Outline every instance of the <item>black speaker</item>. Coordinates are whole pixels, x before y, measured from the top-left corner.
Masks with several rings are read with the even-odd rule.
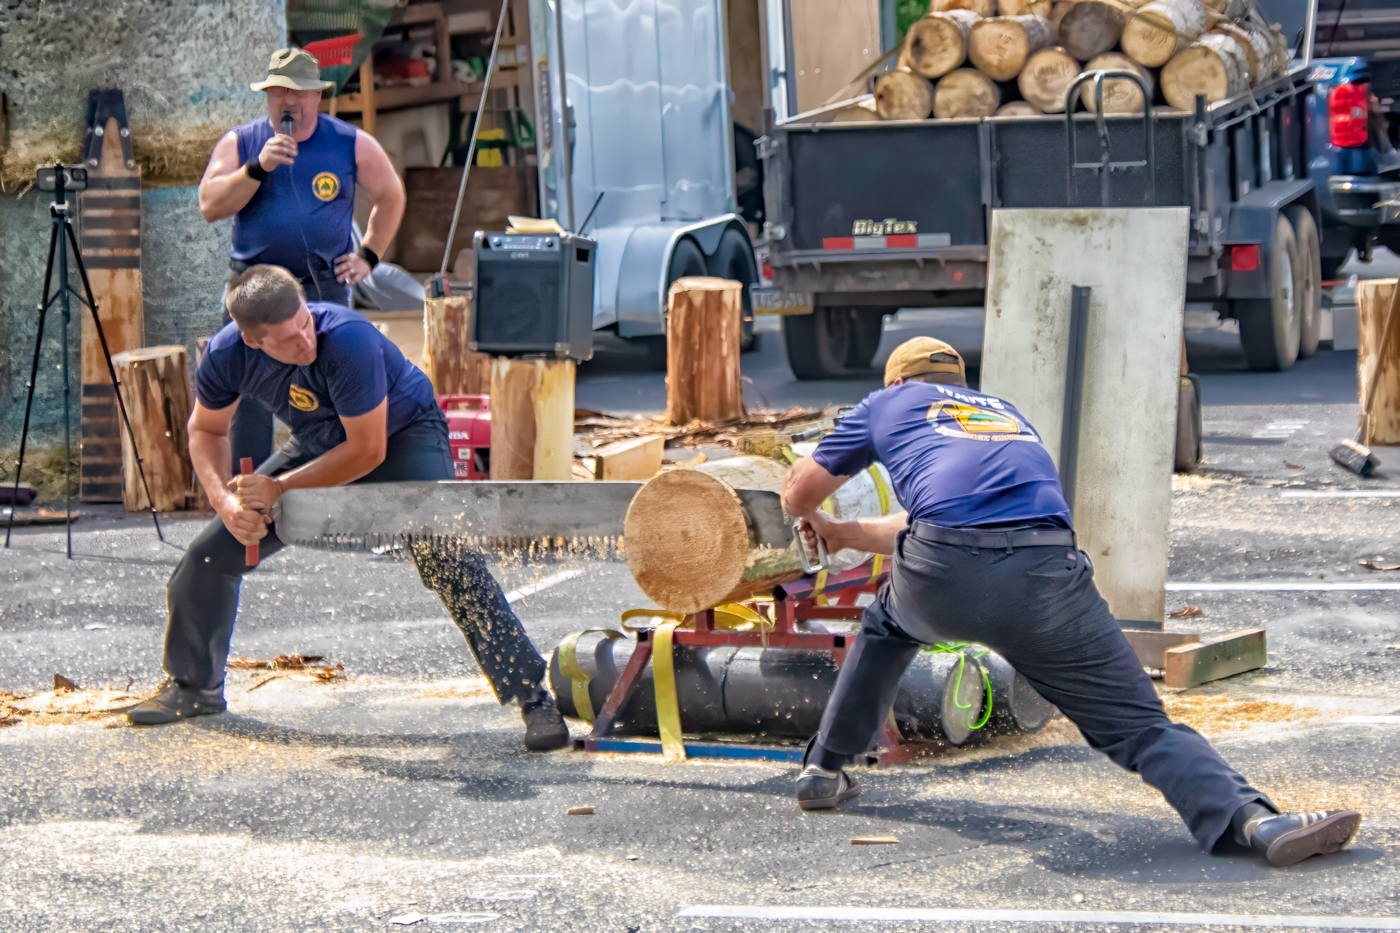
[[[595,241],[571,234],[523,234],[476,231],[473,242],[475,262],[472,349],[499,356],[545,355],[586,360],[592,356],[593,284]]]

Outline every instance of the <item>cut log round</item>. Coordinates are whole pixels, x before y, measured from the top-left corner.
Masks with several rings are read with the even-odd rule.
[[[121,430],[122,468],[122,498],[128,511],[141,511],[154,507],[156,511],[166,512],[185,508],[192,491],[193,473],[188,448],[187,422],[192,408],[186,361],[186,349],[182,344],[130,350],[112,355],[112,360],[120,385],[121,397],[130,421],[131,433]],[[141,457],[146,483],[142,482],[136,459],[137,452]],[[132,433],[137,447],[132,449]],[[149,484],[150,498],[145,495]]]
[[[951,10],[964,9],[970,10],[976,13],[981,17],[991,17],[997,15],[997,0],[932,0],[929,6],[929,13],[946,12]]]
[[[911,71],[931,79],[936,79],[962,65],[967,55],[969,29],[981,18],[971,10],[960,9],[930,14],[910,26],[901,55],[901,63]]]
[[[1019,74],[1031,54],[1052,44],[1054,34],[1047,19],[1033,14],[982,19],[972,25],[968,37],[968,57],[976,67],[996,81],[1009,81]]]
[[[1142,89],[1129,78],[1108,78],[1103,81],[1103,100],[1105,113],[1142,113],[1144,103]],[[1145,79],[1150,93],[1154,85],[1151,72],[1122,53],[1113,52],[1095,57],[1085,65],[1084,72],[1113,69],[1135,71]],[[1097,113],[1093,83],[1089,82],[1080,88],[1080,101],[1088,111]]]
[[[1168,103],[1179,110],[1194,111],[1196,95],[1204,95],[1207,103],[1223,100],[1245,91],[1249,88],[1248,69],[1245,52],[1233,38],[1219,34],[1208,34],[1172,58],[1161,71],[1160,80],[1163,94]]]
[[[1029,14],[1044,17],[1049,17],[1052,5],[1051,0],[997,0],[998,15],[1005,16],[1025,15]]]
[[[994,81],[984,73],[974,68],[959,68],[940,79],[934,92],[933,113],[936,119],[983,117],[993,115],[1000,104],[1000,90]]]
[[[1122,51],[1143,65],[1154,67],[1165,65],[1171,58],[1204,32],[1208,24],[1207,8],[1197,0],[1156,0],[1138,9],[1129,19],[1125,26],[1120,40]]]
[[[1064,4],[1057,21],[1052,19],[1059,38],[1059,43],[1069,55],[1082,62],[1113,49],[1118,43],[1125,27],[1125,14],[1120,6],[1095,0],[1080,0],[1076,2]]]
[[[1023,97],[1046,113],[1057,113],[1065,111],[1069,86],[1081,72],[1080,63],[1059,46],[1040,50],[1031,56],[1018,78],[1017,83]]]
[[[668,295],[667,330],[668,349],[667,396],[667,424],[684,425],[696,420],[705,422],[730,421],[743,417],[745,410],[740,365],[740,348],[743,338],[743,283],[716,277],[681,277],[671,285]]]
[[[877,80],[874,95],[877,115],[883,120],[925,120],[934,109],[934,92],[932,84],[921,75],[898,70],[882,74]]]
[[[1276,72],[1275,51],[1270,38],[1264,31],[1248,23],[1238,23],[1222,21],[1213,28],[1212,32],[1232,37],[1239,44],[1246,57],[1251,86],[1256,86],[1274,76]]]
[[[1029,101],[1019,100],[1005,103],[993,115],[999,117],[1012,116],[1030,116],[1041,115],[1042,111]]]

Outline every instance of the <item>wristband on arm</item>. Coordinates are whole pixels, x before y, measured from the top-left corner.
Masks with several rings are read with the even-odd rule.
[[[269,173],[261,165],[257,156],[253,156],[243,165],[248,177],[256,181],[261,182],[267,178]]]
[[[378,254],[368,247],[363,244],[358,251],[358,255],[367,262],[372,271],[379,263],[380,261]]]

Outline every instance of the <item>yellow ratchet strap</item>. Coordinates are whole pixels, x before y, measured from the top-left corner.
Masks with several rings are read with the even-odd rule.
[[[879,500],[881,518],[890,514],[890,491],[877,465],[872,464],[868,469],[876,489]],[[868,582],[875,582],[882,570],[884,555],[877,554],[873,557],[871,575]]]
[[[663,751],[663,760],[667,763],[678,763],[687,760],[679,713],[674,669],[673,648],[673,633],[681,623],[672,621],[665,623],[654,630],[652,656],[654,689],[659,733]]]
[[[588,691],[588,686],[591,678],[577,663],[577,643],[579,638],[588,633],[601,633],[609,640],[622,638],[622,633],[615,630],[602,628],[591,628],[568,635],[558,648],[560,670],[565,676],[570,677],[572,698],[579,717],[591,723],[596,719]]]

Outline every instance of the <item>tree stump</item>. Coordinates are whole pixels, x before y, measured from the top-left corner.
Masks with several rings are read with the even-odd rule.
[[[693,421],[720,422],[738,419],[745,414],[740,364],[743,286],[740,282],[711,277],[684,277],[672,284],[668,297],[667,345],[668,349],[667,400],[667,424],[683,425]]]
[[[1370,417],[1363,438],[1363,443],[1385,445],[1400,444],[1400,341],[1393,337],[1390,345],[1382,350],[1379,346],[1384,332],[1385,321],[1397,280],[1389,279],[1358,282],[1357,295],[1359,310],[1359,344],[1357,352],[1357,365],[1359,400],[1364,403],[1378,355],[1383,353],[1385,360],[1372,406]]]
[[[572,359],[490,359],[491,434],[490,479],[495,480],[537,480],[570,481],[573,477],[575,363]]]
[[[141,511],[152,507],[142,483],[130,437],[134,434],[155,510],[163,512],[185,509],[194,479],[188,448],[187,424],[192,407],[185,346],[173,345],[144,348],[115,354],[113,360],[131,427],[131,435],[122,430],[122,498],[127,511]]]
[[[489,391],[491,379],[491,361],[488,355],[473,351],[470,347],[472,324],[470,300],[464,296],[425,300],[424,321],[425,340],[423,368],[433,385],[435,394],[483,394]]]

